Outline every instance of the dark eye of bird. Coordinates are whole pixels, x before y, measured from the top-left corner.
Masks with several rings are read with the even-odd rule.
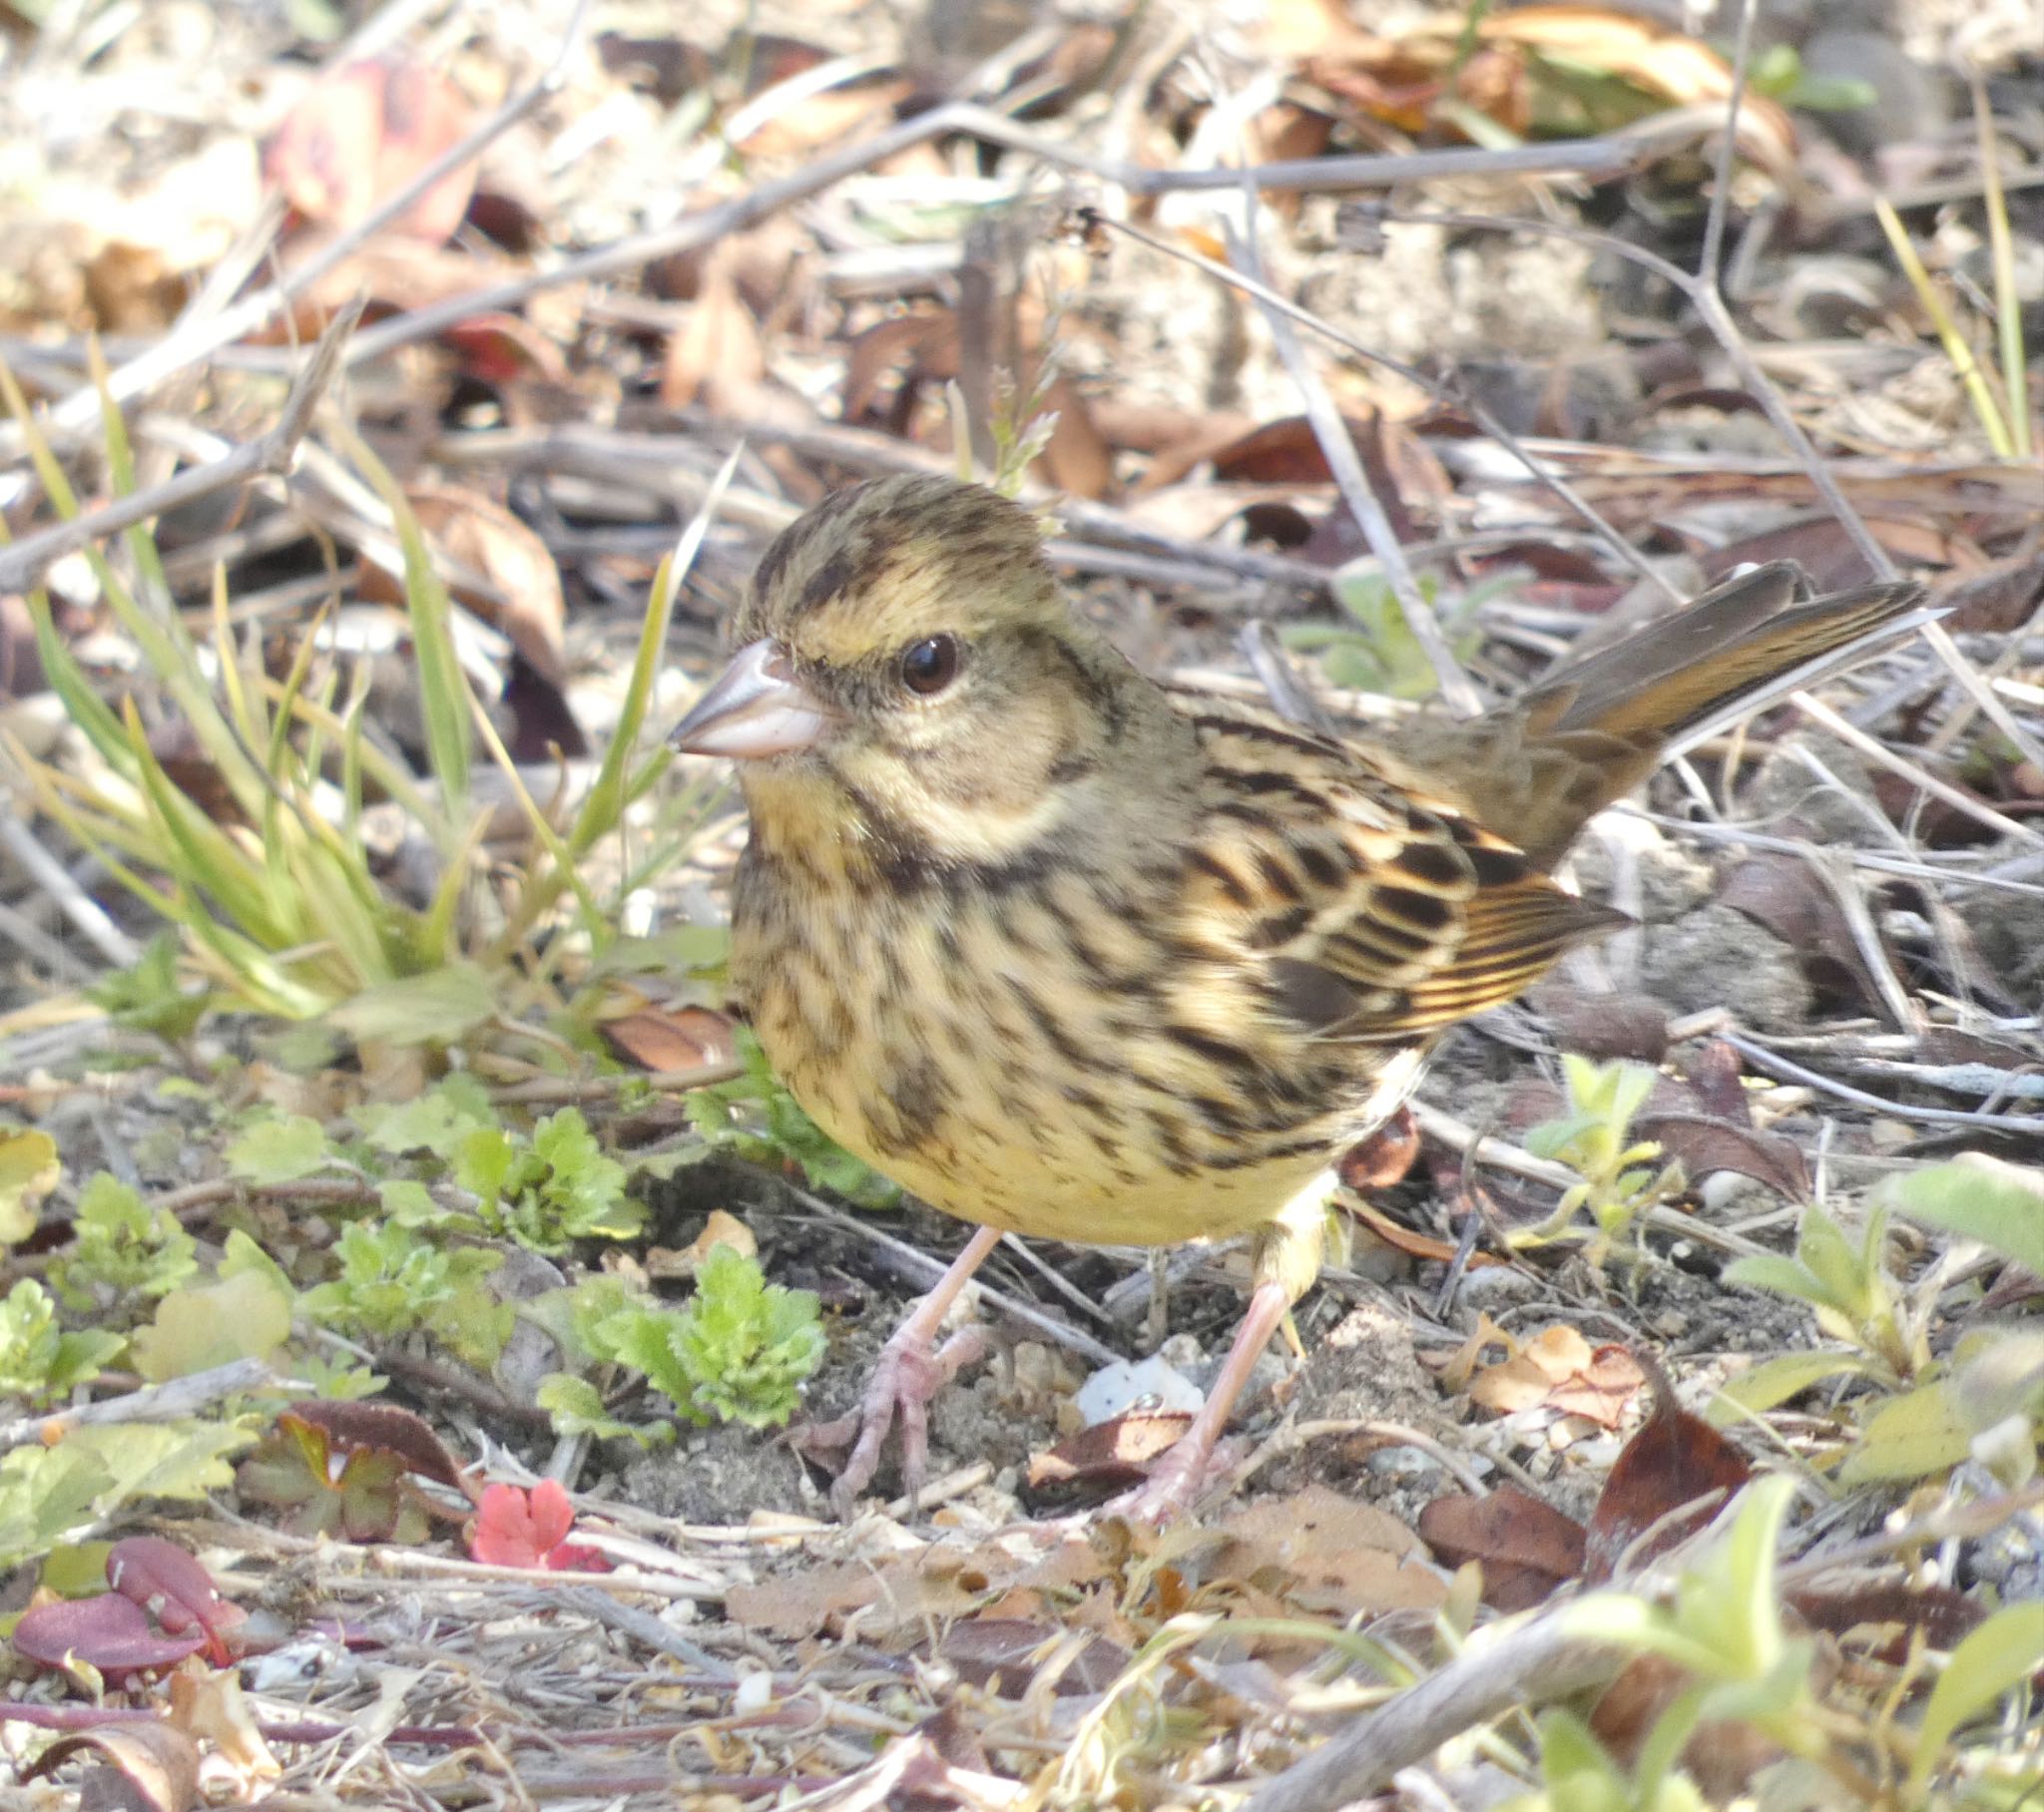
[[[899,659],[902,682],[913,692],[927,696],[941,691],[954,680],[960,666],[959,648],[955,640],[946,634],[926,639],[908,647]]]

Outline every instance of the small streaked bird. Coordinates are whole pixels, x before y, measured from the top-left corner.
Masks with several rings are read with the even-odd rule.
[[[1571,947],[1625,920],[1557,886],[1548,873],[1592,814],[1648,776],[1669,746],[1812,665],[1893,634],[1922,589],[1897,582],[1814,599],[1798,569],[1776,563],[1724,584],[1685,611],[1543,682],[1515,704],[1465,722],[1418,719],[1383,741],[1324,736],[1259,706],[1149,680],[1070,610],[1043,556],[1037,519],[986,488],[918,475],[868,482],[831,495],[770,544],[733,627],[739,653],[671,737],[678,749],[737,759],[752,830],[734,885],[731,975],[766,1052],[800,1104],[831,1136],[920,1197],[982,1229],[889,1341],[861,1410],[833,1433],[851,1450],[838,1484],[841,1505],[869,1483],[897,1416],[911,1488],[923,1464],[923,1406],[945,1372],[931,1348],[946,1309],[1003,1231],[1067,1241],[1160,1245],[1253,1232],[1255,1289],[1232,1351],[1199,1417],[1122,1510],[1159,1521],[1190,1501],[1254,1361],[1317,1271],[1332,1161],[1395,1111],[1446,1028],[1518,995]]]

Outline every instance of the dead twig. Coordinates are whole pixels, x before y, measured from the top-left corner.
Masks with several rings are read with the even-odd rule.
[[[240,303],[206,316],[191,314],[171,334],[108,374],[107,393],[120,404],[279,316],[293,299],[356,253],[375,232],[401,216],[445,177],[479,158],[482,152],[561,86],[570,57],[580,41],[589,0],[577,0],[554,57],[535,80],[411,178],[360,221],[274,284]],[[102,403],[96,386],[85,385],[53,405],[42,428],[55,444],[92,431]],[[24,445],[17,426],[0,423],[0,457],[17,456]]]
[[[1433,1674],[1357,1718],[1306,1757],[1269,1780],[1244,1803],[1244,1812],[1328,1812],[1376,1792],[1400,1769],[1427,1756],[1452,1737],[1515,1709],[1546,1702],[1610,1681],[1628,1658],[1626,1649],[1569,1634],[1559,1613],[1550,1613],[1472,1645]]]
[[[254,477],[286,475],[309,427],[312,414],[338,369],[343,349],[363,307],[359,297],[337,313],[326,328],[312,356],[292,386],[274,427],[215,460],[184,471],[161,484],[114,500],[102,507],[28,536],[0,553],[0,594],[29,590],[52,563],[85,546]]]

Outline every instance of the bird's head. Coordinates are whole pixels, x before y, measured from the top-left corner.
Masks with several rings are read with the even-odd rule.
[[[770,813],[799,814],[812,832],[832,812],[847,818],[846,831],[913,838],[941,860],[984,861],[1011,854],[1054,824],[1122,728],[1133,672],[1071,613],[1042,554],[1042,531],[1031,513],[983,487],[930,476],[879,479],[835,493],[785,530],[767,549],[733,627],[739,653],[669,738],[677,749],[738,759],[757,825]]]

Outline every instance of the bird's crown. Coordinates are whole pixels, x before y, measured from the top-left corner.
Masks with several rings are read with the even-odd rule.
[[[849,667],[880,649],[892,649],[938,633],[973,638],[1008,627],[1064,628],[1069,613],[1042,555],[1043,529],[1031,512],[983,486],[929,475],[902,475],[862,483],[834,493],[780,534],[766,551],[733,629],[738,642],[769,637],[806,662]]]

